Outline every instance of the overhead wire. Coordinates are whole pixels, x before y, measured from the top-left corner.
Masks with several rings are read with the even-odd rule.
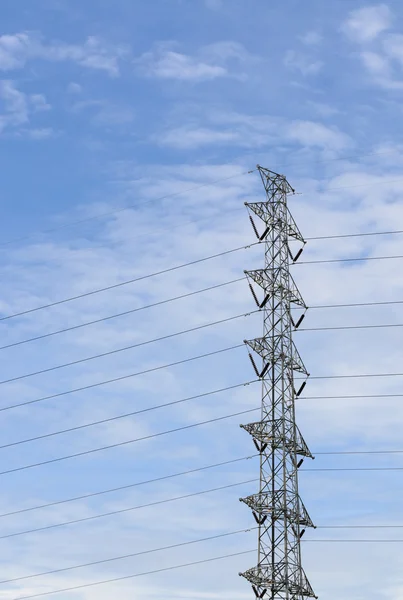
[[[56,431],[48,432],[48,433],[1,445],[0,446],[0,450],[56,436],[63,434],[72,432],[130,417],[173,406],[197,399],[203,398],[227,391],[233,390],[241,387],[245,387],[251,384],[258,382],[260,380],[252,380],[250,381],[214,390],[178,400],[141,409],[91,422]]]
[[[0,317],[0,322],[8,320],[67,303],[93,295],[128,285],[143,280],[190,266],[239,251],[247,249],[263,243],[261,240],[253,243],[215,254],[192,261],[164,269],[156,272],[150,273],[128,280],[100,288],[88,291],[80,294],[42,305]],[[403,255],[397,255],[393,256],[361,257],[303,261],[297,261],[294,265],[319,264],[346,262],[381,260],[402,259]]]
[[[136,282],[144,280],[163,274],[174,271],[210,260],[253,247],[262,243],[259,241],[253,243],[204,257],[151,273],[146,274],[135,278],[100,288],[92,290],[73,296],[56,301],[12,314],[0,317],[0,321],[4,321],[36,312],[40,310],[46,309],[73,301],[94,295],[100,293],[125,286]]]
[[[0,472],[0,476],[60,462],[93,454],[100,452],[125,446],[139,442],[191,429],[235,417],[254,412],[259,411],[261,407],[257,407],[202,421],[171,429],[124,441],[98,447],[72,454],[58,457],[6,470]],[[383,450],[381,451],[339,451],[315,452],[315,454],[320,455],[357,454],[388,454],[403,453],[403,450]],[[6,448],[42,439],[47,436],[39,436],[29,439],[21,440],[4,445],[2,448]],[[66,432],[62,430],[57,432],[51,432],[55,436]],[[94,422],[86,425],[87,427],[98,424]]]
[[[317,305],[309,306],[309,310],[316,309],[343,308],[356,307],[375,306],[388,305],[403,304],[403,300],[396,300],[394,301],[381,301],[353,303],[336,304],[328,305]]]
[[[355,262],[368,261],[383,260],[402,259],[403,255],[396,255],[394,256],[386,256],[364,257],[343,258],[319,260],[299,261],[293,264],[295,265],[320,264],[340,263],[347,262]]]
[[[394,324],[373,324],[365,325],[343,326],[316,327],[310,328],[302,328],[296,329],[294,333],[301,332],[327,331],[348,330],[371,329],[394,328],[398,328],[403,327],[403,323],[396,323]]]
[[[11,405],[0,407],[0,412],[2,412],[25,406],[31,405],[72,394],[77,392],[95,388],[147,374],[168,368],[184,364],[204,358],[216,355],[240,348],[245,346],[243,344],[239,344],[233,346],[199,355],[148,369],[133,373],[128,374],[79,387],[38,398]]]
[[[107,558],[89,562],[69,566],[12,578],[0,581],[0,585],[61,573],[69,572],[75,570],[123,560],[136,557],[179,548],[219,539],[226,538],[245,533],[249,533],[258,529],[257,527],[250,528],[213,535],[206,537],[183,542],[122,555]],[[354,525],[349,525],[327,526],[320,525],[315,529],[362,529],[369,528],[373,529],[392,528],[403,528],[403,525],[382,525],[378,526]],[[354,539],[342,540],[335,538],[330,540],[312,539],[306,539],[302,542],[359,542],[364,541],[395,542],[393,541],[403,542],[403,540],[358,540]]]
[[[118,208],[102,213],[81,219],[72,222],[59,225],[54,227],[0,243],[0,247],[26,240],[36,236],[54,232],[74,226],[106,217],[148,204],[179,196],[188,193],[226,181],[250,174],[256,171],[258,169],[254,169],[225,177],[189,188],[168,194],[162,196],[141,201],[134,204]]]
[[[84,363],[104,357],[113,355],[137,348],[143,347],[147,345],[173,338],[189,333],[202,330],[211,327],[236,320],[260,312],[260,309],[225,318],[194,327],[141,342],[98,354],[54,366],[14,377],[4,380],[0,380],[0,385],[10,383],[35,376],[47,373]]]
[[[244,344],[238,344],[233,346],[199,355],[171,363],[162,365],[134,373],[124,375],[114,378],[79,387],[38,398],[3,407],[0,407],[0,412],[6,411],[21,407],[39,403],[45,401],[78,392],[99,387],[131,378],[172,367],[215,355],[223,353],[244,347]],[[403,376],[401,371],[396,373],[383,373],[327,375],[310,376],[310,380],[329,379],[354,378],[363,378],[388,377]],[[304,378],[296,378],[298,380]]]
[[[142,306],[122,312],[114,314],[61,329],[29,338],[24,339],[1,346],[0,350],[8,349],[14,347],[41,340],[57,335],[76,330],[92,325],[97,324],[144,310],[196,295],[200,293],[217,289],[243,281],[247,281],[247,277],[243,277],[226,282],[167,299],[154,303]],[[328,305],[317,305],[309,306],[309,310],[318,309],[325,309],[351,307],[358,307],[403,304],[403,300],[398,300],[394,301],[366,302]]]
[[[244,551],[212,558],[197,561],[180,565],[176,565],[146,572],[134,574],[96,582],[89,583],[62,589],[56,590],[20,597],[14,600],[30,600],[30,599],[42,596],[46,596],[69,591],[74,591],[80,589],[117,582],[158,573],[165,572],[187,567],[214,562],[218,560],[235,557],[255,552],[255,550],[247,550],[249,551]]]
[[[176,473],[161,476],[154,478],[128,484],[125,485],[98,491],[64,499],[58,500],[40,505],[32,506],[0,514],[0,518],[3,518],[47,508],[99,496],[129,489],[184,476],[189,474],[193,474],[216,468],[250,460],[259,456],[258,454],[252,455],[216,463]]]
[[[154,478],[103,490],[82,495],[49,502],[41,505],[31,506],[5,513],[0,514],[0,518],[4,518],[28,512],[30,512],[64,504],[108,494],[158,482],[180,477],[216,468],[250,460],[259,457],[259,453],[249,456],[233,459],[196,468],[172,474],[165,475]],[[402,471],[403,467],[361,467],[353,468],[346,467],[342,468],[307,468],[301,469],[301,472],[307,472],[348,471]]]
[[[244,176],[256,172],[257,168],[222,178],[186,189],[159,197],[149,199],[101,213],[66,223],[50,228],[29,234],[0,243],[0,247],[10,245],[17,242],[30,239],[38,235],[42,235],[55,232],[64,229],[99,219],[139,207],[140,206],[185,194],[202,188],[207,187],[226,181]],[[317,161],[313,164],[319,164],[343,160],[347,160],[354,157],[349,156],[347,157],[339,157],[331,159],[326,159]],[[391,151],[376,153],[367,153],[359,155],[358,157],[374,156],[390,154]],[[275,169],[302,164],[297,162],[274,166]],[[185,226],[190,223],[197,222],[207,217],[203,217],[200,219],[196,219],[182,224]],[[159,232],[149,231],[142,235],[148,235]],[[144,178],[140,178],[136,181],[140,181]],[[179,227],[183,226],[180,223]]]
[[[119,556],[66,567],[14,578],[0,581],[0,585],[11,583],[64,572],[68,572],[74,570],[108,563],[151,554],[163,551],[175,549],[200,543],[229,537],[257,530],[257,526],[252,528],[218,534],[194,540],[187,541],[171,545],[160,547]]]
[[[253,408],[231,414],[218,417],[192,424],[175,428],[129,440],[99,447],[80,452],[30,464],[5,470],[0,472],[0,476],[21,471],[51,464],[58,463],[63,461],[90,455],[103,451],[118,448],[139,442],[171,434],[196,428],[197,427],[222,421],[237,416],[241,416],[255,411],[260,409]]]
[[[237,279],[222,283],[184,294],[132,309],[110,315],[100,318],[75,325],[37,336],[0,346],[0,350],[2,350],[43,339],[96,324],[102,323],[110,320],[138,312],[147,309],[159,306],[182,299],[194,296],[201,293],[221,288],[242,281],[246,281],[245,276]]]
[[[111,511],[63,522],[55,523],[37,528],[1,535],[0,540],[13,538],[51,530],[58,528],[96,520],[102,518],[123,514],[137,510],[148,508],[195,497],[202,495],[230,489],[252,483],[256,483],[257,478],[208,489],[183,495],[134,506]]]

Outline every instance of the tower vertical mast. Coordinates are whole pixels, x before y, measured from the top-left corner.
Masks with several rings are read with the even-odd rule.
[[[300,542],[306,528],[314,526],[299,495],[298,484],[298,470],[305,457],[313,458],[296,424],[295,415],[295,400],[301,393],[309,375],[292,340],[292,333],[301,324],[307,308],[290,273],[290,262],[297,262],[305,242],[287,206],[287,196],[294,191],[284,176],[258,166],[266,194],[266,202],[246,203],[253,228],[258,239],[264,243],[265,253],[265,265],[263,269],[245,272],[254,298],[258,306],[263,312],[263,337],[245,341],[253,367],[262,384],[261,421],[242,426],[252,437],[260,456],[260,487],[258,493],[241,499],[251,509],[258,526],[258,558],[256,566],[241,574],[251,583],[256,598],[268,597],[274,600],[301,600],[305,597],[316,597],[302,568]],[[264,225],[264,232],[260,235],[251,214],[257,215]],[[302,374],[303,384],[295,388],[294,373]],[[292,241],[300,242],[300,248],[294,257],[290,245]],[[299,309],[300,316],[294,322],[292,308]],[[263,291],[263,299],[259,298],[256,287]]]

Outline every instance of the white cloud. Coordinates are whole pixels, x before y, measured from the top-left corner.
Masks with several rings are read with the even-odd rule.
[[[308,121],[294,121],[287,126],[286,132],[288,139],[293,140],[306,147],[317,147],[325,149],[341,150],[351,145],[351,139],[345,133],[341,132],[335,127],[328,127],[320,123]]]
[[[178,128],[169,130],[160,135],[156,138],[159,143],[178,149],[191,149],[213,144],[227,144],[234,141],[239,142],[239,137],[236,131],[223,131],[201,127],[182,126]]]
[[[329,127],[315,121],[296,121],[290,122],[285,119],[263,115],[249,115],[231,112],[217,112],[213,111],[204,115],[204,119],[199,121],[194,120],[188,124],[170,128],[155,135],[153,139],[160,144],[179,149],[195,149],[210,145],[222,145],[247,148],[260,148],[269,147],[275,144],[298,144],[307,148],[314,148],[339,150],[351,145],[351,138],[334,127]]]
[[[0,111],[0,134],[7,130],[24,137],[27,136],[36,139],[42,139],[49,136],[50,128],[30,129],[26,127],[30,120],[31,114],[50,110],[51,106],[47,102],[46,97],[42,94],[32,94],[28,95],[20,90],[14,81],[9,80],[0,80],[0,101],[3,105],[3,110]]]
[[[322,41],[323,37],[319,32],[315,31],[310,31],[305,34],[301,36],[300,36],[299,40],[300,39],[302,43],[308,46],[315,46],[319,45]]]
[[[289,50],[286,54],[284,60],[285,66],[292,69],[297,70],[304,76],[314,75],[318,73],[323,67],[323,62],[319,60],[314,60],[303,54],[303,53],[292,50]]]
[[[67,88],[67,92],[71,94],[80,94],[82,91],[82,86],[75,82],[70,82]]]
[[[127,54],[127,50],[120,46],[112,46],[93,36],[88,37],[83,44],[68,44],[58,41],[49,43],[45,43],[40,36],[29,33],[18,33],[14,35],[4,35],[0,37],[0,69],[6,71],[23,68],[29,60],[44,60],[57,62],[70,61],[87,68],[106,71],[110,76],[117,76],[119,72],[119,61]]]
[[[164,79],[173,79],[192,82],[205,81],[227,76],[242,77],[243,75],[232,68],[232,63],[239,64],[247,60],[250,56],[242,45],[234,42],[220,42],[203,47],[195,56],[178,52],[173,49],[173,44],[159,43],[154,50],[143,54],[135,63],[144,75]]]
[[[370,42],[379,36],[380,33],[386,30],[390,27],[392,19],[392,15],[390,10],[386,4],[380,4],[375,6],[369,6],[351,11],[348,18],[343,25],[342,29],[347,36],[353,41],[363,43]]]
[[[46,97],[42,94],[34,94],[30,95],[30,101],[35,112],[47,111],[51,109],[51,105],[47,102]]]
[[[23,131],[23,135],[34,140],[42,140],[47,139],[54,136],[55,134],[54,130],[51,128],[42,128],[40,129],[30,129]]]
[[[0,115],[0,132],[9,127],[15,127],[24,124],[28,122],[28,102],[25,94],[18,90],[14,83],[9,80],[2,80],[0,83],[0,100],[2,100],[4,104],[4,109]]]

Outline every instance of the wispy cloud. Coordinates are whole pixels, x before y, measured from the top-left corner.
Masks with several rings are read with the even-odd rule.
[[[164,79],[171,79],[192,82],[198,82],[211,80],[222,77],[245,77],[239,66],[251,58],[249,54],[241,44],[234,42],[221,42],[202,47],[196,55],[180,53],[175,48],[177,44],[169,43],[159,43],[153,51],[143,54],[135,63],[140,73],[146,76]],[[235,68],[231,63],[235,63]]]
[[[154,135],[153,139],[160,144],[179,149],[196,149],[204,146],[215,145],[229,145],[247,148],[256,147],[263,148],[278,143],[298,144],[304,147],[340,150],[352,144],[348,135],[338,130],[335,126],[329,127],[318,122],[310,121],[294,121],[290,123],[285,119],[263,115],[249,115],[231,112],[212,112],[201,115],[200,122],[195,120],[185,125],[171,128]]]
[[[319,73],[323,66],[323,62],[321,60],[313,59],[304,53],[292,50],[289,50],[286,54],[284,60],[285,66],[291,69],[299,71],[303,76],[315,75]]]
[[[391,26],[392,18],[392,14],[388,6],[384,4],[380,4],[375,6],[368,6],[351,11],[347,19],[343,24],[342,29],[347,36],[353,41],[363,43],[372,41],[379,36],[379,34],[386,30]]]
[[[28,95],[19,89],[14,81],[8,80],[0,80],[0,99],[3,104],[3,109],[0,113],[0,133],[7,131],[18,133],[20,136],[28,135],[34,138],[33,132],[49,132],[49,129],[30,130],[26,128],[30,120],[30,116],[35,113],[47,111],[51,108],[43,94],[32,94]]]
[[[0,37],[0,70],[7,71],[23,68],[28,61],[37,60],[44,60],[57,62],[70,61],[87,68],[104,71],[113,76],[117,76],[119,72],[119,62],[127,53],[127,49],[122,46],[112,46],[93,36],[88,37],[83,44],[69,44],[59,41],[46,43],[40,35],[27,32],[10,35],[4,35]]]

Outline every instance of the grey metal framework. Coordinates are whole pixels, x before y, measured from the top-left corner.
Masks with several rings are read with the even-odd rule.
[[[297,261],[306,243],[287,207],[287,195],[295,192],[284,176],[258,166],[267,197],[265,202],[246,203],[253,228],[258,239],[265,244],[265,269],[245,272],[255,302],[263,312],[264,322],[263,337],[245,341],[253,368],[262,383],[261,421],[241,426],[250,434],[260,455],[260,487],[258,492],[240,500],[250,508],[258,525],[258,560],[256,566],[240,574],[250,582],[256,597],[286,600],[300,600],[306,597],[316,597],[301,565],[301,539],[307,527],[315,527],[299,495],[298,484],[298,470],[305,457],[313,458],[296,424],[295,417],[295,401],[304,388],[309,375],[292,339],[292,333],[301,324],[307,308],[290,273],[290,263]],[[251,213],[257,216],[264,223],[264,232],[260,234]],[[297,390],[294,383],[294,372],[302,375],[302,383]],[[294,256],[291,242],[296,242],[301,246]],[[290,313],[293,307],[298,313]]]

